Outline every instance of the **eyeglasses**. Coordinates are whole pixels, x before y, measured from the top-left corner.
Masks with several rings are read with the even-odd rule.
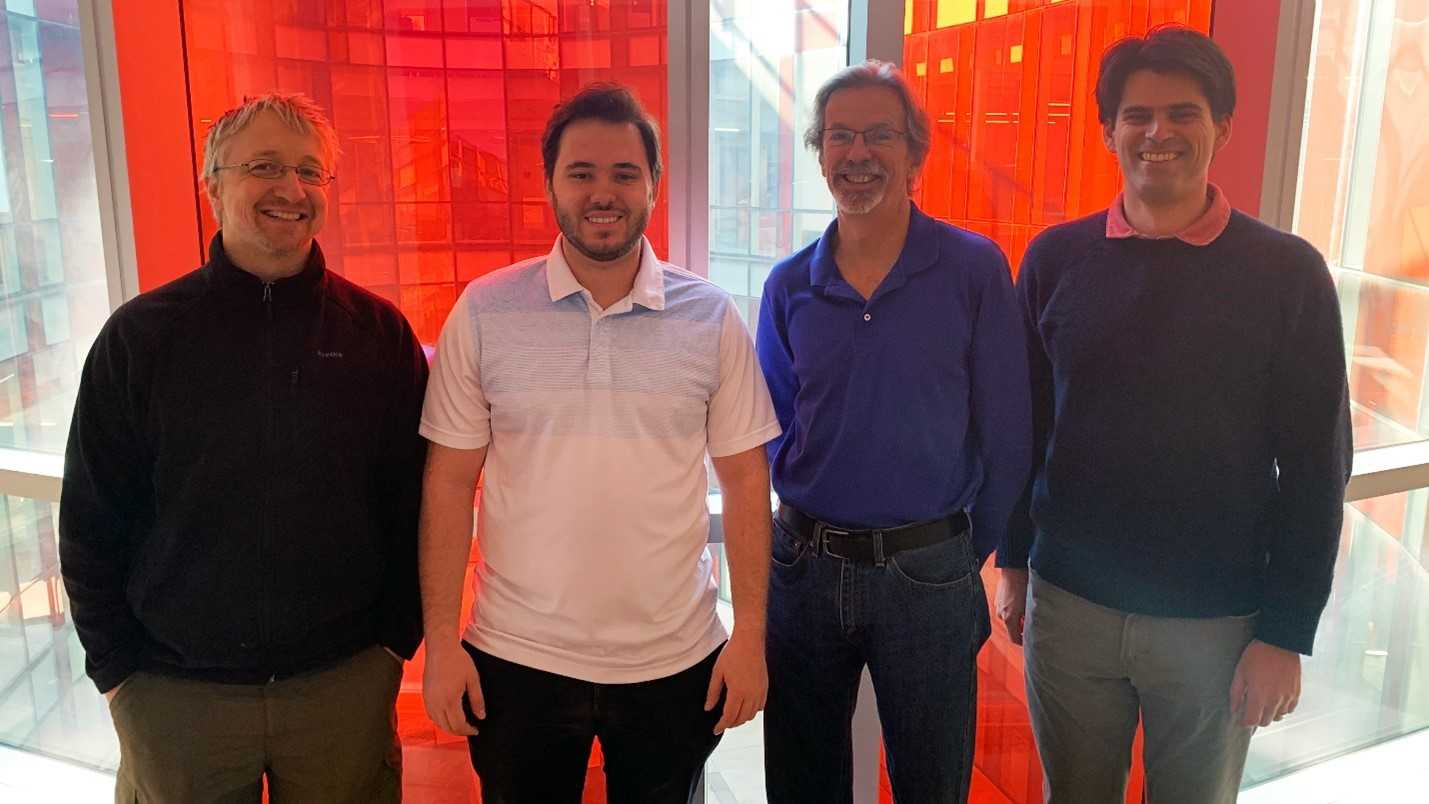
[[[263,180],[274,180],[282,178],[290,170],[295,173],[299,181],[305,184],[317,186],[324,186],[332,182],[337,176],[318,167],[310,165],[290,165],[267,159],[258,159],[236,164],[215,166],[214,171],[229,169],[240,169],[249,175]]]
[[[846,148],[852,146],[858,136],[862,135],[865,145],[870,148],[881,149],[892,147],[901,138],[906,136],[906,132],[898,130],[886,125],[879,125],[860,131],[841,127],[827,128],[822,131],[822,140],[825,147],[834,148]]]

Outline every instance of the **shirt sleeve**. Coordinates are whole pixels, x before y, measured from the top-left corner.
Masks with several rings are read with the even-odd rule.
[[[764,444],[780,434],[780,427],[775,415],[763,374],[760,370],[749,335],[731,300],[726,301],[720,337],[719,386],[710,400],[707,429],[708,451],[711,457],[729,456]]]
[[[475,309],[473,286],[469,285],[454,307],[443,327],[432,363],[431,375],[427,387],[419,431],[421,435],[436,444],[457,449],[480,449],[491,441],[490,406],[482,389],[480,377],[480,341],[479,324]]]
[[[794,370],[793,356],[788,342],[783,311],[783,298],[779,296],[772,281],[766,281],[760,307],[760,318],[756,333],[756,348],[759,361],[782,433],[767,443],[768,456],[771,464],[783,440],[789,436],[794,425],[794,404],[799,388],[798,378]]]
[[[984,281],[976,311],[969,365],[972,425],[983,470],[983,481],[970,512],[974,538],[980,559],[1006,543],[1015,506],[1025,487],[1031,466],[1032,432],[1025,327],[1015,294],[1006,258],[997,249],[995,262]]]

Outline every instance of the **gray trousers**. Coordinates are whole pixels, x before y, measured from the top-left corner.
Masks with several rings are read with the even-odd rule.
[[[372,647],[332,668],[263,685],[226,685],[137,673],[122,684],[109,705],[121,748],[115,798],[116,804],[261,804],[265,775],[272,804],[319,802],[335,804],[393,804],[401,799],[401,753],[395,730],[395,703],[403,668],[380,647]]]
[[[1236,726],[1230,707],[1229,692],[1238,660],[1253,636],[1255,616],[1196,619],[1166,618],[1131,614],[1097,605],[1031,574],[1024,643],[1029,711],[1044,772],[1044,793],[1047,804],[1118,804],[1125,800],[1133,740],[1139,719],[1143,721],[1147,804],[1221,804],[1235,801],[1253,728]]]

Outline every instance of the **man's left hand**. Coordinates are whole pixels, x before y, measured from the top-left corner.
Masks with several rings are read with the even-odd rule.
[[[726,730],[746,723],[765,707],[768,685],[768,678],[765,660],[765,645],[762,636],[739,631],[737,627],[734,633],[725,645],[716,661],[709,684],[704,708],[707,712],[712,710],[718,702],[721,690],[725,689],[725,701],[722,716],[714,728],[714,734],[721,734]]]
[[[1239,725],[1244,727],[1267,726],[1295,710],[1301,691],[1301,662],[1299,654],[1254,639],[1245,649],[1238,663],[1230,690],[1230,705]]]

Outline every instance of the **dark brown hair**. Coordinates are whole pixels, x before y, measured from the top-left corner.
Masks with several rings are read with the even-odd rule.
[[[1160,74],[1179,74],[1187,76],[1198,82],[1209,104],[1213,119],[1220,121],[1233,115],[1236,102],[1234,69],[1221,48],[1205,34],[1180,25],[1162,25],[1154,28],[1143,37],[1129,37],[1114,43],[1102,56],[1095,92],[1099,113],[1099,120],[1104,126],[1113,123],[1119,110],[1126,82],[1136,72],[1147,70]]]
[[[556,107],[543,132],[541,147],[546,181],[549,185],[553,179],[562,136],[569,123],[587,119],[595,119],[616,124],[628,123],[636,127],[644,146],[653,184],[658,185],[662,170],[658,127],[629,89],[619,84],[600,82],[584,86],[577,94]]]

